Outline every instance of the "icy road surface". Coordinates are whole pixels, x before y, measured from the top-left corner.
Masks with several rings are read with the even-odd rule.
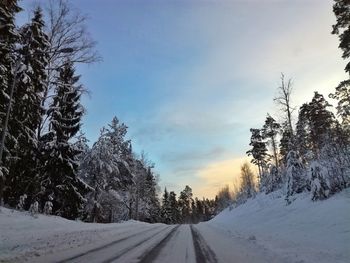
[[[151,225],[140,228],[136,227],[121,229],[115,233],[115,237],[107,241],[91,244],[86,247],[80,247],[61,251],[57,253],[53,252],[41,256],[37,255],[33,258],[26,258],[30,261],[39,262],[112,262],[123,262],[127,263],[138,262],[145,263],[149,262],[170,263],[193,263],[240,262],[286,262],[286,260],[269,253],[255,245],[252,241],[242,240],[233,240],[232,237],[226,236],[215,229],[201,225],[158,225]]]
[[[219,228],[203,223],[196,225],[177,225],[149,224],[135,221],[113,224],[91,224],[67,220],[60,217],[39,215],[33,217],[23,212],[0,208],[0,262],[37,262],[41,263],[56,262],[121,262],[129,263],[136,262],[184,263],[189,262],[208,263],[221,262],[252,262],[290,262],[271,251],[267,251],[253,240],[245,238],[235,237]]]

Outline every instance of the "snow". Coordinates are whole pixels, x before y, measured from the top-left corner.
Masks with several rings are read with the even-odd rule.
[[[10,259],[18,261],[22,261],[27,258],[31,258],[45,254],[63,254],[59,252],[65,251],[64,256],[70,255],[66,251],[75,248],[75,253],[80,250],[76,248],[84,247],[84,249],[95,246],[96,244],[100,245],[114,239],[116,235],[119,235],[126,231],[131,232],[152,227],[152,225],[134,221],[130,221],[121,223],[107,224],[85,223],[78,221],[72,221],[56,216],[48,216],[40,214],[33,216],[26,212],[21,212],[0,207],[0,262],[5,261]]]
[[[297,195],[294,202],[287,206],[283,193],[275,192],[268,195],[260,194],[254,199],[250,199],[246,203],[231,210],[227,209],[206,224],[205,225],[225,232],[232,236],[252,241],[266,249],[272,251],[285,258],[293,259],[296,262],[323,262],[327,263],[331,262],[336,263],[350,262],[350,189],[347,189],[342,192],[333,196],[326,200],[315,202],[311,201],[309,193]]]
[[[310,200],[310,194],[299,194],[291,204],[287,205],[282,192],[274,192],[268,195],[262,194],[233,209],[226,209],[210,221],[194,225],[179,225],[150,224],[134,221],[108,224],[85,223],[78,221],[70,221],[57,216],[38,215],[32,216],[27,212],[21,212],[0,207],[0,262],[49,262],[70,259],[74,262],[164,262],[171,263],[200,261],[203,256],[210,256],[213,262],[227,262],[274,263],[285,262],[292,263],[323,262],[341,263],[350,262],[350,188],[326,200],[314,202]]]

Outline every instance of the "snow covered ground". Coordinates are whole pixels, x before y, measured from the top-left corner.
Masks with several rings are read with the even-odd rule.
[[[25,259],[30,259],[30,261],[36,261],[41,255],[60,255],[58,254],[70,255],[70,251],[74,248],[74,253],[77,252],[95,247],[96,243],[100,245],[114,240],[116,236],[121,236],[127,233],[136,232],[147,229],[152,228],[150,224],[132,221],[115,224],[92,224],[75,221],[67,220],[63,218],[54,216],[37,215],[34,217],[25,212],[20,212],[0,207],[0,262],[7,261],[21,262]]]
[[[260,194],[254,199],[250,200],[246,203],[232,210],[226,209],[207,224],[218,230],[228,233],[233,236],[247,239],[268,250],[271,250],[296,262],[326,262],[324,263],[350,262],[350,188],[333,196],[327,200],[314,202],[310,200],[310,194],[300,194],[292,204],[286,206],[284,198],[278,193],[273,193],[268,195]]]
[[[132,221],[116,224],[91,224],[66,220],[60,217],[39,215],[35,218],[27,213],[1,208],[0,215],[0,262],[161,262],[173,263],[171,262],[242,262],[246,263],[273,262],[289,262],[293,263],[320,262],[350,262],[350,193],[349,189],[324,201],[316,202],[310,201],[309,195],[299,195],[291,205],[286,206],[283,198],[276,193],[268,195],[261,195],[243,205],[231,210],[225,210],[211,221],[194,225],[169,226],[161,224],[149,224]]]

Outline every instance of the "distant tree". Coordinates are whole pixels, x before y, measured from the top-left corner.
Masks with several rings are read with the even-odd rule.
[[[163,223],[167,224],[171,224],[173,220],[171,216],[171,209],[169,201],[169,193],[166,188],[165,188],[162,199],[161,215],[161,219]]]
[[[220,212],[229,206],[232,202],[232,197],[230,191],[229,186],[224,186],[226,187],[221,188],[218,193],[217,196],[216,201],[217,199],[217,211]]]
[[[281,73],[281,84],[278,88],[278,94],[274,99],[274,101],[278,103],[281,107],[282,111],[286,114],[285,118],[286,122],[286,129],[292,136],[293,132],[292,117],[292,113],[294,109],[291,105],[291,97],[293,90],[292,85],[292,81],[293,80],[289,79],[285,82],[285,77],[283,73]]]
[[[152,172],[151,167],[148,167],[147,170],[144,187],[144,195],[143,200],[145,208],[144,216],[146,221],[154,223],[159,221],[159,217],[160,207],[159,201],[157,197],[157,182],[155,177],[153,173]],[[169,204],[171,208],[171,201],[172,203],[171,197],[171,193],[170,191],[169,198]],[[174,214],[173,217],[174,219]]]
[[[169,194],[169,204],[172,221],[172,223],[180,223],[180,214],[178,206],[178,202],[177,201],[175,192],[171,191]]]
[[[196,197],[194,201],[195,202],[196,212],[195,210],[196,217],[196,221],[193,223],[196,223],[201,222],[205,220],[204,215],[205,217],[204,210],[204,204],[203,204],[204,202],[200,200]]]
[[[262,134],[263,138],[268,139],[268,141],[270,144],[272,148],[272,151],[275,163],[275,165],[278,169],[278,163],[279,165],[278,158],[278,147],[276,139],[276,137],[278,134],[281,127],[268,113],[267,115],[264,126],[263,125]]]
[[[252,146],[252,150],[247,151],[247,155],[252,157],[253,158],[251,162],[256,165],[258,166],[259,174],[260,178],[261,177],[266,167],[267,162],[269,158],[269,154],[267,152],[266,142],[264,142],[262,134],[260,129],[250,129],[251,133],[252,133],[250,143],[249,145]]]
[[[256,188],[255,177],[253,172],[250,167],[250,166],[246,161],[241,167],[241,181],[240,196],[241,202],[243,202],[250,198],[254,197],[256,194]]]
[[[191,219],[191,212],[192,214],[191,208],[191,204],[193,195],[192,190],[188,185],[186,185],[184,190],[182,191],[181,192],[178,199],[178,204],[181,216],[182,222],[185,223],[190,223]]]
[[[287,155],[289,151],[295,149],[295,144],[294,146],[295,141],[294,136],[291,132],[291,131],[287,126],[287,124],[286,124],[282,126],[282,130],[281,134],[282,134],[279,145],[279,148],[280,162],[285,168],[287,160]]]

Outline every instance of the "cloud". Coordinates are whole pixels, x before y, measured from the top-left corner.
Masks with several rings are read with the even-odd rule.
[[[187,151],[179,153],[174,153],[172,152],[166,153],[162,156],[161,160],[168,163],[172,163],[185,162],[189,160],[202,160],[215,159],[219,158],[223,156],[229,152],[226,148],[219,146],[215,146],[217,147],[212,148],[207,151]]]
[[[232,188],[235,183],[235,185],[239,184],[240,179],[240,168],[243,163],[250,161],[248,157],[242,157],[240,158],[236,158],[210,163],[198,170],[195,176],[197,178],[196,182],[193,186],[194,195],[200,198],[203,196],[205,197],[214,198],[218,191],[223,187],[227,185]]]

